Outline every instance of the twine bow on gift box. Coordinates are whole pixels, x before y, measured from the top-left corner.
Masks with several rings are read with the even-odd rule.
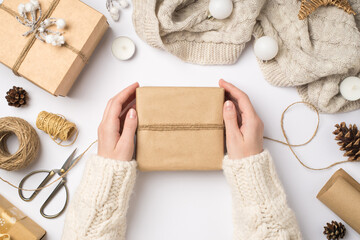
[[[66,24],[65,20],[63,19],[50,18],[51,15],[56,8],[60,0],[56,0],[52,1],[47,11],[43,14],[40,4],[38,0],[30,0],[30,2],[18,5],[18,10],[19,14],[7,7],[0,3],[0,8],[16,18],[19,22],[23,25],[31,29],[21,35],[25,37],[31,36],[16,61],[12,68],[15,75],[20,76],[18,70],[26,57],[26,56],[37,39],[45,43],[51,44],[54,46],[62,46],[67,48],[76,54],[82,59],[84,63],[87,63],[88,59],[83,53],[65,42],[65,39],[61,32],[57,32],[48,28],[51,26],[56,25],[57,29],[61,29],[65,28]],[[31,18],[27,17],[30,16]]]

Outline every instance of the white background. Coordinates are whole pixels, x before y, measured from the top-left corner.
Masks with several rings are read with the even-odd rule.
[[[152,48],[138,38],[132,25],[130,8],[121,12],[120,22],[116,23],[109,19],[111,28],[104,37],[67,97],[55,97],[25,80],[14,76],[10,70],[0,64],[0,117],[15,116],[25,119],[35,127],[36,115],[43,110],[64,115],[70,120],[76,123],[80,131],[79,138],[73,147],[64,148],[57,145],[43,132],[37,129],[41,142],[41,151],[38,159],[24,170],[13,172],[0,171],[1,176],[17,184],[25,174],[33,170],[59,168],[76,146],[82,151],[97,138],[97,127],[108,99],[136,80],[143,86],[217,86],[218,79],[223,78],[248,93],[258,113],[265,123],[265,135],[281,139],[280,116],[285,107],[300,99],[294,88],[280,88],[269,85],[263,77],[254,56],[250,42],[236,64],[229,66],[200,66],[188,64],[163,51]],[[127,240],[191,239],[200,239],[215,240],[232,238],[231,196],[229,188],[221,171],[215,172],[165,172],[139,173],[128,213],[128,223]],[[288,148],[279,144],[265,141],[265,146],[272,153],[278,173],[288,195],[289,204],[295,211],[304,239],[317,240],[326,238],[322,234],[324,224],[332,220],[341,220],[316,198],[317,193],[339,166],[323,171],[310,171],[301,166],[293,156]],[[322,115],[319,131],[315,140],[308,146],[296,150],[303,161],[314,167],[321,167],[344,159],[332,135],[334,124],[344,121],[348,123],[359,123],[359,110],[351,113],[332,115]],[[43,219],[38,210],[52,189],[43,190],[31,203],[21,201],[16,190],[0,181],[0,193],[47,230],[47,240],[60,240],[65,218],[65,214],[53,220]],[[285,124],[292,143],[300,143],[312,135],[316,121],[315,114],[304,106],[294,107],[287,115]],[[137,52],[132,60],[124,62],[116,60],[111,53],[111,44],[114,38],[121,35],[131,37],[137,46]],[[8,106],[4,98],[6,91],[14,85],[23,87],[28,91],[30,98],[28,106],[19,109]],[[97,150],[95,145],[81,162],[68,174],[68,186],[72,198],[81,178],[86,158]],[[340,166],[360,182],[360,167],[357,162]],[[87,0],[86,3],[110,17],[105,8],[105,1]],[[54,212],[62,206],[64,196],[58,196],[48,210]],[[358,239],[359,235],[346,224],[348,231],[346,239]],[[8,141],[12,151],[16,151],[16,141],[14,138]]]

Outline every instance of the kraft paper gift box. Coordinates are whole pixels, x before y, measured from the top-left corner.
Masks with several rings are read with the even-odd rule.
[[[0,194],[0,239],[5,240],[37,240],[41,239],[46,235],[46,231],[12,204]]]
[[[45,43],[35,38],[31,46],[31,40],[34,36],[34,33],[26,37],[21,35],[31,29],[18,22],[15,16],[21,16],[18,12],[18,5],[22,3],[25,4],[31,0],[4,0],[0,7],[0,62],[10,68],[20,76],[25,78],[54,95],[66,96],[68,92],[88,60],[107,29],[108,25],[106,18],[100,13],[78,0],[39,0],[43,18],[48,13],[49,17],[65,19],[66,24],[65,29],[59,30],[54,27],[48,28],[53,30],[62,32],[65,39],[65,45],[61,46],[52,46],[51,44]]]
[[[138,118],[136,157],[140,171],[147,171],[199,170],[220,170],[222,166],[222,160],[224,156],[224,132],[223,115],[224,89],[218,88],[165,87],[141,87],[136,90],[136,106]]]
[[[342,168],[337,171],[333,175],[325,185],[320,191],[317,196],[318,199],[341,218],[356,231],[360,234],[360,184],[346,172]]]

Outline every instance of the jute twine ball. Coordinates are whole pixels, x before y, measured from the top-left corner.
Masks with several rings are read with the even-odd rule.
[[[24,168],[36,158],[38,154],[40,146],[40,141],[38,136],[34,128],[26,121],[20,118],[14,117],[5,117],[0,119],[0,168],[5,170],[10,171],[16,170]],[[11,134],[15,134],[18,139],[19,143],[19,147],[16,153],[10,154],[6,143],[7,139]]]

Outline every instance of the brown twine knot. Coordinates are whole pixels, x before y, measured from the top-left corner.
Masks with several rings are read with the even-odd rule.
[[[26,121],[20,118],[14,117],[5,117],[0,119],[0,168],[5,170],[10,171],[16,170],[24,168],[34,160],[38,154],[40,146],[40,141],[38,136],[34,128]],[[9,153],[6,142],[10,135],[15,134],[18,139],[19,143],[19,147],[16,153],[12,154]]]

